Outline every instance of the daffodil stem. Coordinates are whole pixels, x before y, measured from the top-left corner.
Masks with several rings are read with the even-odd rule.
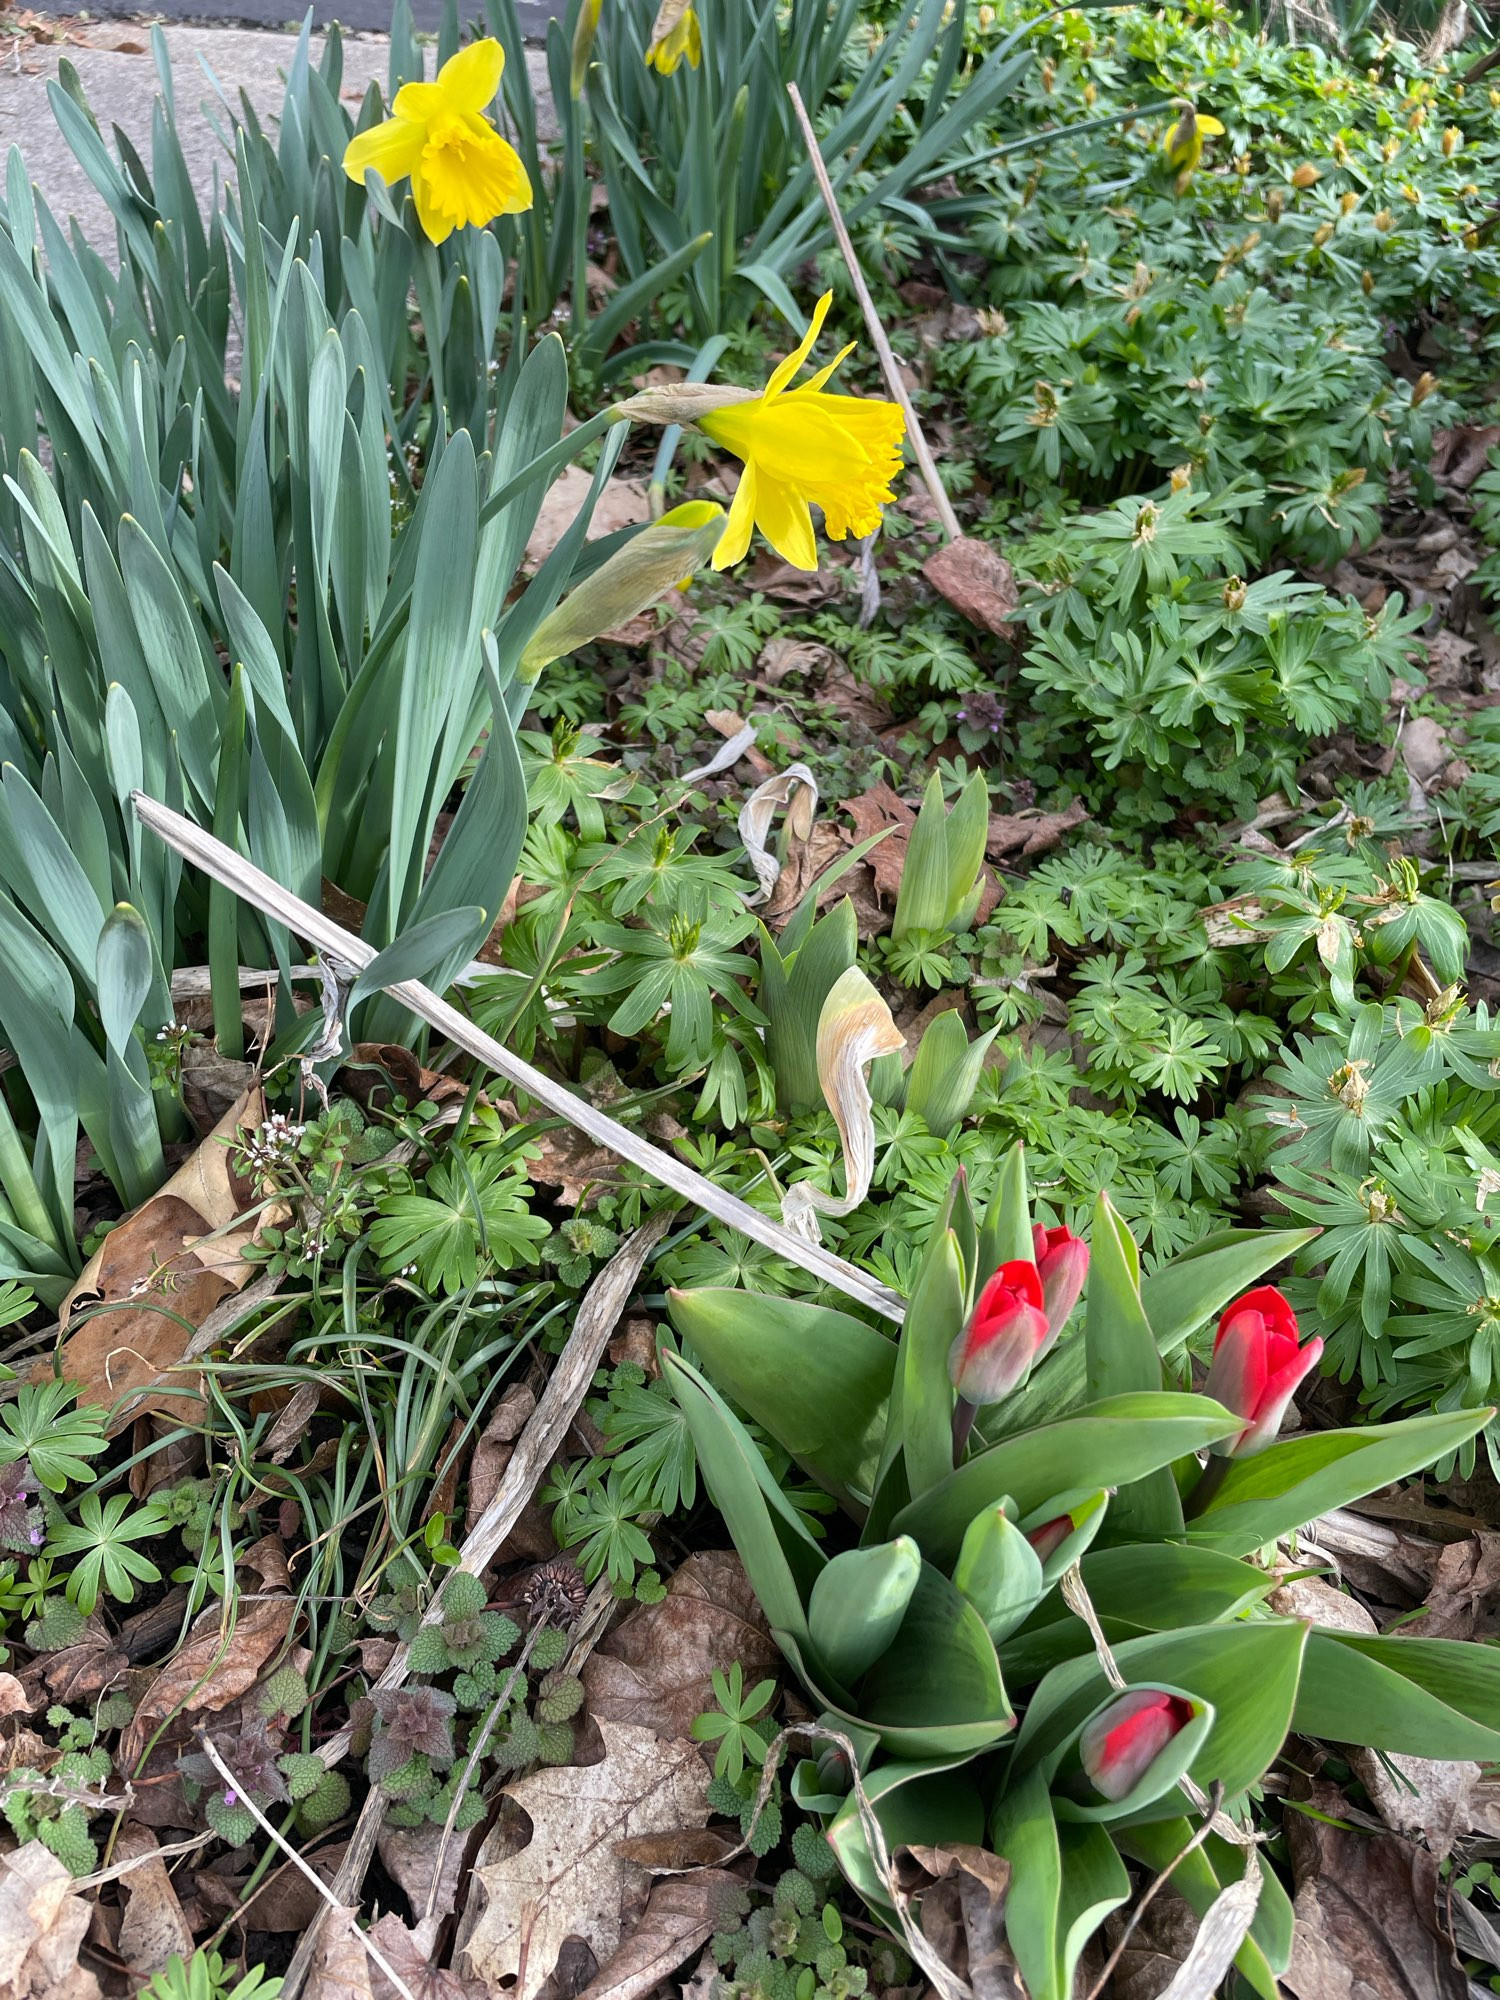
[[[863,274],[818,144],[817,137],[796,83],[786,85],[808,150],[810,163],[829,215],[833,233],[844,260],[878,356],[888,390],[902,411],[913,452],[946,538],[960,541],[964,533],[941,481],[916,412],[899,371],[896,359]]]

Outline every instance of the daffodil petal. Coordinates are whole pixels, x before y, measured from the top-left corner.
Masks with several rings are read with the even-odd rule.
[[[789,393],[799,395],[819,392],[854,349],[857,343],[850,342],[823,368],[815,373],[808,381]]]
[[[373,169],[388,185],[392,185],[413,172],[421,157],[425,136],[424,127],[404,118],[394,117],[371,129],[356,135],[346,150],[343,163],[349,178],[362,185],[366,171]]]
[[[753,464],[746,464],[732,503],[723,534],[714,551],[711,564],[716,571],[720,571],[741,560],[748,550],[754,525],[757,480]]]
[[[802,367],[816,342],[832,300],[832,290],[823,295],[814,310],[807,334],[799,346],[778,365],[767,382],[763,395],[766,400],[777,395]]]
[[[446,108],[444,93],[436,83],[416,81],[404,84],[398,90],[392,107],[394,116],[426,125]]]
[[[436,80],[436,88],[443,93],[447,108],[468,113],[482,113],[492,102],[498,89],[504,65],[504,50],[495,38],[486,38],[467,45],[442,65]]]
[[[428,239],[438,246],[446,240],[454,228],[453,219],[443,213],[434,203],[422,172],[418,170],[412,174],[411,187],[419,222]]]
[[[756,522],[768,542],[791,566],[807,572],[815,572],[818,567],[817,546],[807,500],[792,486],[771,480],[758,473],[755,502]]]

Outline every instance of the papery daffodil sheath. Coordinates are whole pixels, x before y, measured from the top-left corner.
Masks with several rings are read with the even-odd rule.
[[[1220,121],[1206,114],[1199,114],[1190,103],[1182,107],[1179,118],[1166,132],[1162,144],[1169,165],[1177,172],[1179,189],[1184,187],[1199,164],[1207,137],[1224,135],[1225,127]]]
[[[702,49],[700,24],[691,0],[661,0],[644,60],[664,77],[673,74],[684,57],[694,70],[700,66]]]
[[[755,526],[791,566],[813,572],[819,564],[809,505],[822,508],[826,533],[834,540],[870,535],[879,524],[882,504],[895,499],[892,483],[901,468],[904,419],[900,408],[890,401],[825,393],[824,385],[852,348],[852,343],[801,387],[788,387],[810,354],[831,304],[831,291],[820,298],[804,341],[776,367],[761,395],[705,412],[696,421],[710,439],[742,460],[745,467],[712,566],[721,570],[745,556]]]
[[[532,184],[518,155],[483,114],[496,95],[505,57],[499,42],[488,37],[469,45],[443,64],[434,82],[410,82],[398,89],[389,120],[353,138],[344,156],[345,172],[358,183],[373,168],[389,185],[409,176],[419,222],[432,243],[441,244],[457,226],[483,226],[499,215],[520,213],[532,207]]]

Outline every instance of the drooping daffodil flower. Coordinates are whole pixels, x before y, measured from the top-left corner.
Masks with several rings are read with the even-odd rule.
[[[671,76],[684,58],[694,70],[700,66],[702,50],[700,23],[691,0],[661,0],[644,60],[664,76]]]

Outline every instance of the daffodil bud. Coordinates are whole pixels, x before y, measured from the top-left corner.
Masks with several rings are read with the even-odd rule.
[[[687,580],[712,557],[724,530],[725,510],[716,504],[699,501],[678,506],[639,533],[589,575],[542,621],[523,653],[517,671],[521,682],[534,681],[548,663],[574,652],[643,611],[671,589]]]
[[[753,400],[753,391],[727,385],[682,382],[652,386],[614,405],[611,411],[611,421],[633,421],[660,425],[697,423],[702,416],[736,403]]]

